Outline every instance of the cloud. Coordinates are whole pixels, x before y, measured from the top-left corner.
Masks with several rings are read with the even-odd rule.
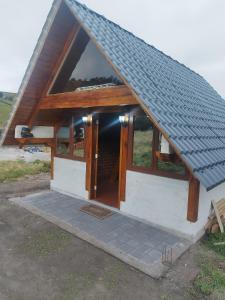
[[[115,0],[113,2],[98,0],[82,0],[83,3],[114,21],[123,27],[137,35],[156,47],[204,76],[213,86],[225,98],[225,26],[225,0],[191,0],[187,1],[183,0],[131,0],[127,1]],[[17,90],[48,12],[51,6],[52,0],[25,0],[15,1],[1,0],[0,7],[2,14],[0,21],[0,29],[1,43],[4,47],[0,46],[0,90]]]

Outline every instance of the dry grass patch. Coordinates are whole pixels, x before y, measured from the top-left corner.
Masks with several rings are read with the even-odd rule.
[[[50,170],[50,163],[48,162],[37,160],[33,162],[28,162],[30,163],[20,160],[18,161],[0,161],[0,183],[15,181],[26,176],[27,175],[34,175],[42,173],[48,173]]]

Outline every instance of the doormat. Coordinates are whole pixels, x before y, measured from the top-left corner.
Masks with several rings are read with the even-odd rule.
[[[110,210],[96,205],[92,205],[92,204],[90,205],[86,205],[81,207],[80,210],[81,211],[86,213],[92,216],[102,220],[112,215],[114,213]]]

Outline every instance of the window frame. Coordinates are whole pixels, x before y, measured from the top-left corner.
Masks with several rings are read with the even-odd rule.
[[[151,122],[153,127],[152,153],[152,162],[150,167],[146,167],[136,166],[133,163],[133,158],[134,136],[134,120],[135,116],[139,116],[144,113],[141,111],[137,111],[139,112],[132,112],[130,113],[128,133],[128,159],[127,168],[128,170],[143,173],[148,174],[175,179],[184,180],[188,180],[189,178],[188,171],[185,165],[184,166],[185,170],[185,174],[180,174],[167,171],[165,171],[158,169],[157,164],[158,166],[158,158],[156,154],[158,150],[159,146],[159,136],[160,132],[155,126],[153,122],[149,119],[149,122]]]
[[[74,119],[78,119],[82,117],[77,115],[73,116],[75,115],[69,117],[70,122],[68,123],[70,124],[69,129],[70,134],[69,139],[69,153],[65,155],[57,153],[57,149],[58,143],[57,134],[60,129],[65,122],[65,119],[59,123],[57,125],[55,128],[55,137],[54,135],[55,141],[55,157],[72,160],[84,162],[86,162],[86,127],[84,124],[84,157],[81,157],[74,155],[74,128],[73,123],[74,125]]]

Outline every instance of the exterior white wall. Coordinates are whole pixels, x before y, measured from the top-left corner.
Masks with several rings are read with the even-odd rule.
[[[86,199],[88,199],[88,194],[85,188],[86,174],[86,163],[72,160],[59,158],[55,157],[54,160],[54,178],[51,182],[51,189],[54,190],[70,195],[80,197]]]
[[[225,183],[211,191],[208,193],[202,185],[200,188],[199,215],[197,223],[190,223],[187,219],[188,190],[189,186],[188,181],[184,181],[167,178],[146,174],[131,171],[127,171],[126,196],[126,201],[121,203],[121,211],[137,217],[162,227],[173,232],[180,234],[194,241],[198,239],[204,232],[204,226],[207,222],[208,216],[210,212],[211,202],[214,199],[219,200],[223,197],[225,197]]]
[[[53,138],[54,136],[54,127],[46,126],[34,126],[32,129],[31,133],[34,135],[34,138]],[[23,127],[28,127],[25,125],[17,125],[15,129],[15,138],[21,138],[21,131]]]
[[[46,126],[34,126],[31,131],[35,138],[53,138],[54,136],[54,127]]]

